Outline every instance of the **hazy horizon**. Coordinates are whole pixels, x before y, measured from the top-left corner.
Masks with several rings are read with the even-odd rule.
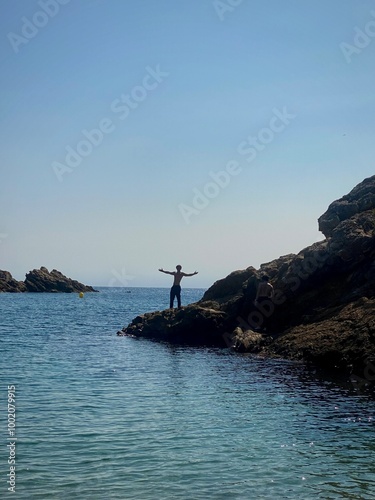
[[[323,2],[224,0],[179,1],[124,0],[21,0],[2,3],[0,16],[1,100],[0,267],[21,281],[32,268],[54,268],[73,279],[95,286],[170,287],[172,278],[157,272],[160,267],[172,272],[179,263],[188,274],[197,270],[199,275],[183,279],[183,288],[207,288],[233,271],[265,263],[304,248],[325,238],[318,230],[317,220],[333,201],[346,194],[365,178],[373,175],[375,5],[369,0]]]

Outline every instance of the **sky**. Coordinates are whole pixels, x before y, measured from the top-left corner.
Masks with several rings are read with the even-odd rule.
[[[374,136],[375,3],[370,0],[91,0],[0,0],[1,135],[0,140],[0,267],[21,281],[29,270],[43,266],[93,286],[171,286],[171,277],[158,272],[159,267],[171,271],[180,263],[187,274],[197,270],[199,275],[184,278],[183,286],[205,288],[235,270],[262,264],[289,253],[295,253],[324,237],[318,230],[317,219],[332,203],[374,172],[375,143]]]

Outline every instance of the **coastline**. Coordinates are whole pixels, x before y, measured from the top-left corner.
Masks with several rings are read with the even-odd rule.
[[[333,202],[318,220],[320,230],[326,238],[302,250],[297,254],[290,254],[261,265],[258,270],[252,267],[232,272],[226,277],[215,282],[198,302],[182,308],[157,311],[138,316],[126,327],[121,330],[117,335],[129,335],[189,345],[210,345],[233,348],[238,351],[267,356],[299,360],[342,372],[351,374],[369,381],[375,380],[375,175],[356,186],[350,193]],[[268,274],[275,291],[274,298],[259,306],[254,305],[257,287],[263,274]]]

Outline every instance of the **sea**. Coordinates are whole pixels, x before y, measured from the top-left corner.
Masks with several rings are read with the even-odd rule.
[[[261,358],[227,349],[186,347],[148,340],[117,336],[117,332],[139,314],[168,307],[168,288],[103,288],[98,293],[72,294],[27,293],[23,294],[0,293],[0,424],[1,434],[0,467],[0,498],[27,499],[219,500],[298,499],[375,499],[375,399],[367,386],[340,379],[294,362]],[[182,289],[182,300],[185,305],[201,299],[204,289]]]

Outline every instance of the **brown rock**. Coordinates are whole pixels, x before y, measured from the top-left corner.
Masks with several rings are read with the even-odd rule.
[[[235,272],[216,282],[207,291],[199,302],[177,311],[162,311],[139,317],[120,333],[151,337],[172,342],[179,340],[185,343],[224,345],[239,350],[269,356],[280,356],[312,362],[318,365],[355,373],[364,373],[369,370],[369,363],[373,363],[375,380],[375,175],[363,181],[348,194],[330,205],[327,211],[319,219],[319,226],[327,238],[302,250],[297,254],[290,254],[262,265],[258,271],[251,267]],[[254,303],[257,286],[262,274],[268,274],[276,292],[273,299],[259,305]]]
[[[78,292],[92,292],[96,291],[91,286],[87,286],[75,280],[68,278],[54,268],[50,273],[46,267],[41,267],[39,270],[35,269],[26,274],[25,284],[28,292],[50,292],[54,293],[61,292],[67,293]]]
[[[326,368],[334,368],[359,374],[363,373],[368,363],[375,364],[375,299],[368,299],[364,297],[341,308],[336,309],[335,315],[325,311],[315,317],[315,321],[304,324],[300,324],[288,330],[262,352],[270,354],[277,354],[285,357],[309,361]]]
[[[226,313],[213,309],[205,308],[194,304],[189,306],[178,309],[171,309],[149,313],[136,317],[129,326],[117,333],[121,336],[125,335],[139,337],[144,337],[178,344],[195,345],[224,346],[225,342],[222,333],[226,319]]]
[[[366,179],[355,187],[352,191],[340,199],[335,201],[329,206],[327,211],[318,219],[319,229],[326,237],[332,236],[332,232],[339,224],[341,222],[360,212],[369,211],[367,210],[375,209],[375,175]]]
[[[18,281],[14,279],[10,273],[6,271],[0,270],[0,292],[8,292],[15,293],[22,292],[26,291],[26,287],[24,283],[25,282]]]
[[[60,272],[56,270],[49,272],[47,268],[41,267],[39,271],[35,269],[27,274],[24,282],[15,280],[9,272],[0,270],[0,292],[11,292],[15,293],[20,292],[64,292],[68,293],[75,292],[92,292],[96,291],[90,286],[84,285],[75,280],[66,277]]]

